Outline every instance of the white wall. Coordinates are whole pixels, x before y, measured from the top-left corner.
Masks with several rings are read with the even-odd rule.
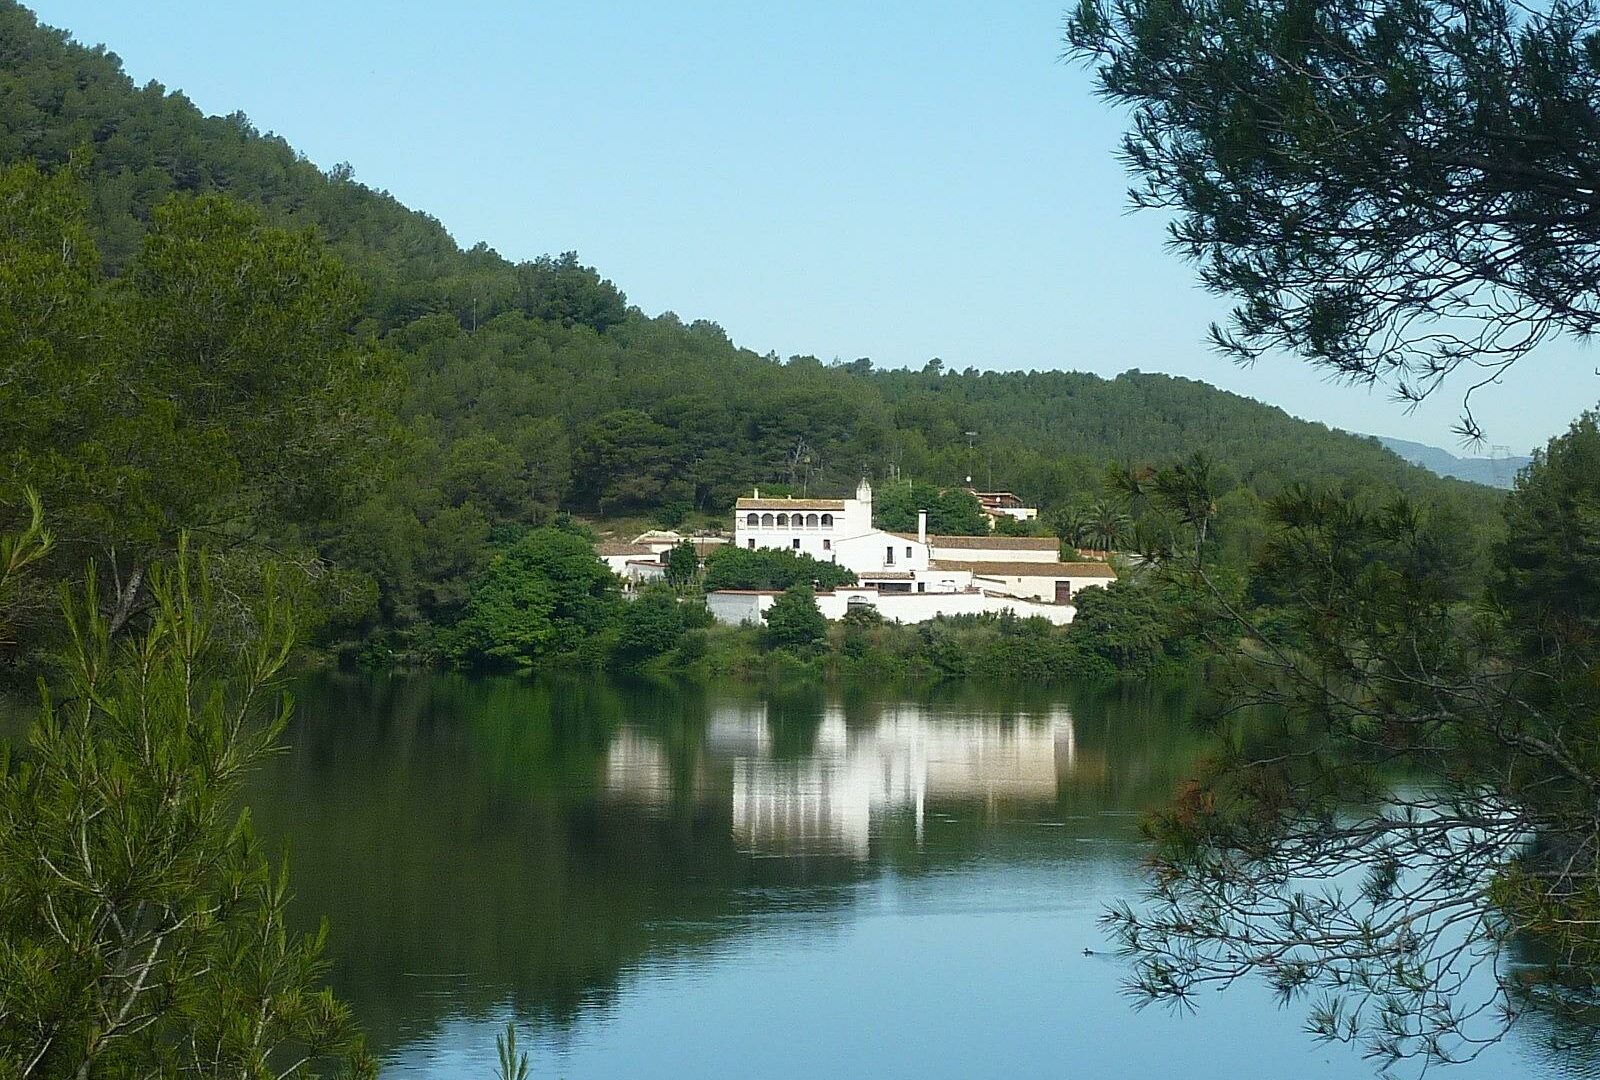
[[[935,592],[944,593],[965,591],[973,586],[973,576],[972,571],[931,568],[919,573],[912,587],[913,592],[918,591],[918,585],[926,584],[925,592]]]
[[[627,565],[629,561],[641,558],[639,554],[621,554],[619,555],[604,555],[600,556],[602,560],[613,573],[620,577],[626,577]]]
[[[941,615],[1000,613],[1011,611],[1022,617],[1042,616],[1058,626],[1070,623],[1076,611],[1069,605],[1043,604],[1023,599],[982,592],[881,594],[869,589],[841,589],[816,595],[819,609],[827,619],[836,620],[845,616],[852,599],[872,604],[885,619],[909,624],[924,622]],[[707,608],[718,622],[727,625],[758,624],[779,594],[770,592],[725,592],[707,593]]]
[[[1058,626],[1071,623],[1075,610],[1069,605],[1043,604],[1024,599],[981,592],[943,593],[879,593],[872,591],[837,590],[830,595],[818,595],[818,607],[828,619],[843,618],[852,595],[871,603],[885,619],[908,624],[921,623],[942,615],[995,614],[1011,611],[1022,617],[1042,616]]]
[[[929,560],[928,545],[875,529],[855,536],[840,539],[834,546],[837,562],[858,574],[886,570],[917,573],[919,578],[928,570]]]
[[[777,594],[748,592],[714,591],[706,594],[707,607],[716,622],[726,625],[760,625],[763,614],[771,605]]]
[[[858,522],[861,512],[854,500],[844,500],[845,509],[818,509],[808,505],[806,500],[795,500],[794,510],[765,509],[759,510],[735,510],[734,541],[739,548],[755,547],[787,550],[827,562],[837,562],[834,549],[842,538],[858,535],[865,530]],[[817,515],[819,522],[816,526],[790,524],[752,527],[748,523],[748,517],[752,512],[760,519],[764,517]],[[823,514],[831,518],[830,525],[819,524]],[[864,513],[870,529],[870,503]]]
[[[1073,596],[1083,587],[1104,587],[1109,579],[1098,577],[1074,577],[1056,574],[1045,576],[998,576],[979,572],[974,575],[974,584],[981,588],[987,588],[1013,596],[1035,599],[1055,603],[1057,581],[1068,581]]]
[[[789,550],[796,554],[804,554],[823,562],[837,561],[833,550],[840,538],[848,535],[839,524],[840,513],[832,511],[835,521],[831,527],[784,526],[752,527],[747,524],[745,510],[737,514],[734,543],[740,548],[756,547]],[[774,511],[757,511],[758,515],[767,513],[776,516]]]
[[[739,548],[773,548],[808,555],[820,561],[836,563],[859,573],[888,570],[926,572],[930,558],[927,544],[881,531],[872,526],[872,496],[870,486],[863,481],[855,499],[842,500],[842,509],[824,509],[813,500],[795,499],[793,508],[735,509],[734,531],[735,543]],[[815,513],[819,525],[750,525],[747,518],[753,513],[760,519],[784,514],[792,519],[797,512],[805,520]],[[832,525],[821,525],[823,514],[831,515]]]

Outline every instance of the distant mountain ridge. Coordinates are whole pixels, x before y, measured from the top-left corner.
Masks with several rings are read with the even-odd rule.
[[[1467,457],[1458,456],[1438,447],[1391,437],[1374,436],[1381,444],[1407,461],[1425,468],[1440,476],[1451,477],[1503,489],[1511,488],[1517,473],[1532,461],[1531,456],[1511,455],[1488,457],[1471,456]]]

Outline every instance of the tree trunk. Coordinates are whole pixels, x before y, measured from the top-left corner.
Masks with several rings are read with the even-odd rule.
[[[117,635],[127,623],[136,610],[136,602],[142,587],[145,570],[144,566],[134,566],[125,585],[119,582],[116,588],[116,597],[109,623],[109,633],[113,636]]]

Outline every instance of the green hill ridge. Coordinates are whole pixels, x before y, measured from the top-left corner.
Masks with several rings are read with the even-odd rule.
[[[460,609],[471,578],[509,537],[560,512],[678,520],[696,514],[724,520],[733,499],[754,483],[824,493],[849,491],[860,476],[909,478],[1010,489],[1051,514],[1108,497],[1101,483],[1107,464],[1161,461],[1202,449],[1219,464],[1224,545],[1240,558],[1253,546],[1261,501],[1298,482],[1409,495],[1485,522],[1495,506],[1494,493],[1410,465],[1373,439],[1347,434],[1193,380],[1132,370],[1112,379],[1074,371],[950,371],[936,359],[920,370],[876,370],[867,359],[839,362],[763,354],[735,345],[715,322],[643,313],[612,283],[570,253],[514,264],[483,244],[463,250],[438,221],[355,179],[347,166],[321,171],[279,137],[258,132],[242,114],[206,117],[183,94],[129,79],[115,54],[44,26],[14,0],[0,0],[0,162],[62,167],[85,149],[95,238],[111,272],[131,255],[160,201],[214,191],[257,207],[278,224],[314,228],[365,283],[365,326],[402,357],[408,380],[400,410],[405,432],[391,479],[375,497],[307,538],[326,557],[378,582],[381,621],[392,625],[449,620]]]

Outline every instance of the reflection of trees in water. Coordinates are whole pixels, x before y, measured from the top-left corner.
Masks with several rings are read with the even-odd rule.
[[[1553,983],[1557,957],[1541,943],[1523,934],[1510,940],[1502,985],[1518,1017],[1517,1030],[1526,1053],[1554,1075],[1587,1078],[1600,1077],[1600,988],[1565,984],[1556,993]]]
[[[1185,695],[1143,688],[1059,693],[966,685],[896,693],[873,687],[796,687],[765,694],[748,687],[688,688],[603,680],[485,680],[429,676],[370,680],[322,678],[300,688],[301,718],[289,735],[295,751],[279,760],[252,801],[265,834],[291,835],[300,910],[330,917],[338,987],[357,1005],[380,1052],[459,1012],[482,1015],[509,1000],[524,1017],[565,1022],[614,995],[627,970],[643,962],[693,953],[752,928],[755,919],[779,906],[825,913],[850,903],[853,885],[873,875],[946,869],[978,857],[992,861],[1085,857],[1054,829],[999,829],[998,824],[1083,815],[1072,835],[1129,836],[1124,814],[1161,800],[1181,773],[1193,744],[1181,721]],[[1047,749],[1058,782],[1040,792],[1028,762],[1023,786],[1010,791],[1002,768],[986,793],[961,787],[987,781],[981,772],[941,781],[937,769],[966,768],[960,761],[929,765],[924,816],[899,803],[879,806],[864,849],[806,845],[782,858],[758,857],[734,827],[735,762],[778,770],[812,768],[822,756],[888,739],[883,730],[963,724],[998,743],[1064,708],[1071,719],[1071,747]],[[743,746],[710,727],[740,710],[760,723],[732,725]]]

